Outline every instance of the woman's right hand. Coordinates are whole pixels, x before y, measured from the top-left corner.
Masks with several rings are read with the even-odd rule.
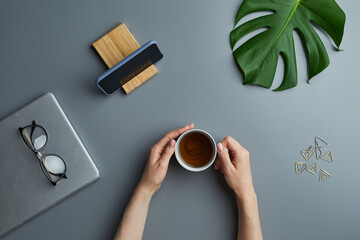
[[[243,147],[235,140],[229,136],[226,136],[221,142],[217,144],[217,149],[218,153],[215,165],[215,170],[221,170],[228,185],[235,193],[238,198],[242,198],[256,195],[253,187],[251,171],[250,167],[250,163],[249,152]]]

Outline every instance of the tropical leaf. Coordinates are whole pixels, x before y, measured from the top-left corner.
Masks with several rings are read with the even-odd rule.
[[[291,88],[297,86],[297,71],[293,35],[294,30],[298,32],[303,43],[304,48],[307,53],[308,67],[309,71],[308,76],[309,80],[326,68],[329,64],[329,58],[325,48],[321,40],[312,26],[312,22],[320,27],[327,32],[334,42],[338,50],[343,36],[345,21],[345,14],[334,0],[244,0],[239,9],[236,18],[235,27],[241,19],[248,14],[260,11],[272,11],[272,14],[256,18],[237,27],[230,33],[231,45],[236,62],[242,71],[244,76],[243,84],[249,84],[262,86],[268,88],[272,85],[277,65],[279,55],[281,55],[285,64],[285,72],[283,80],[281,84],[275,91],[279,91]],[[235,44],[243,37],[249,33],[262,28],[268,29],[253,37],[234,50]]]

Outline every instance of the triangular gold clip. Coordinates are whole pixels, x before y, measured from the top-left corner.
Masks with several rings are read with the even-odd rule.
[[[317,136],[315,138],[315,145],[316,145],[320,148],[322,148],[328,145],[328,143],[324,140],[321,138]]]
[[[300,174],[305,168],[306,170],[306,163],[304,162],[295,162],[295,170],[297,174]]]
[[[327,152],[322,155],[321,156],[320,158],[325,161],[330,162],[330,163],[333,162],[332,154],[331,151],[329,151]]]
[[[310,146],[308,149],[304,149],[300,152],[303,157],[305,160],[309,160],[314,154],[314,151],[310,149],[312,148]]]
[[[315,153],[316,159],[319,159],[321,157],[322,153],[321,148],[322,148],[328,145],[328,143],[326,141],[321,138],[317,136],[315,138]]]
[[[306,170],[314,175],[316,174],[317,164],[316,163],[312,163],[310,166],[306,167]]]
[[[330,178],[331,175],[327,172],[325,170],[321,169],[320,172],[319,176],[319,180],[320,182],[325,180],[329,178]]]

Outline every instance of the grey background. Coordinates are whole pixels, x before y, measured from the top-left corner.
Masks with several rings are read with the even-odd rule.
[[[4,240],[19,239],[83,239],[111,239],[121,218],[123,211],[142,172],[150,146],[168,131],[191,122],[212,134],[217,142],[227,135],[231,135],[250,151],[253,177],[258,198],[263,232],[266,239],[355,239],[360,233],[358,170],[360,166],[358,150],[359,138],[359,94],[358,63],[360,34],[358,28],[360,2],[355,0],[337,1],[348,15],[341,53],[334,51],[332,41],[325,35],[320,33],[331,60],[330,67],[313,79],[311,85],[306,84],[307,68],[302,46],[295,34],[299,82],[298,87],[282,92],[274,92],[258,87],[242,85],[242,77],[234,62],[229,44],[229,35],[241,0],[217,1],[213,0],[193,1],[144,0],[110,1],[57,1],[53,0],[31,1],[2,0],[0,4],[0,119],[48,91],[54,93],[100,170],[101,179],[3,238]],[[236,234],[236,207],[233,196],[220,175],[212,169],[199,173],[191,173],[180,167],[173,158],[162,187],[152,200],[143,239],[234,239]],[[94,80],[107,69],[90,44],[121,22],[125,22],[140,44],[155,39],[165,56],[156,66],[160,73],[129,95],[118,93],[106,98],[94,85]],[[307,172],[297,175],[294,171],[294,162],[303,160],[299,151],[312,143],[317,134],[329,142],[328,150],[333,150],[334,163],[330,164],[319,160],[319,167],[331,173],[332,177],[324,182]],[[282,59],[279,64],[273,88],[279,86],[283,73]]]

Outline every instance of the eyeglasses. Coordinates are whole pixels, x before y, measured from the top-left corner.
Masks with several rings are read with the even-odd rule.
[[[44,149],[48,139],[48,135],[45,129],[37,124],[33,120],[32,124],[23,128],[19,128],[20,133],[24,141],[27,145],[35,154],[39,160],[41,168],[44,174],[47,178],[54,186],[63,178],[67,179],[66,174],[67,167],[65,162],[60,156],[53,154],[46,154],[44,155],[40,152]]]

